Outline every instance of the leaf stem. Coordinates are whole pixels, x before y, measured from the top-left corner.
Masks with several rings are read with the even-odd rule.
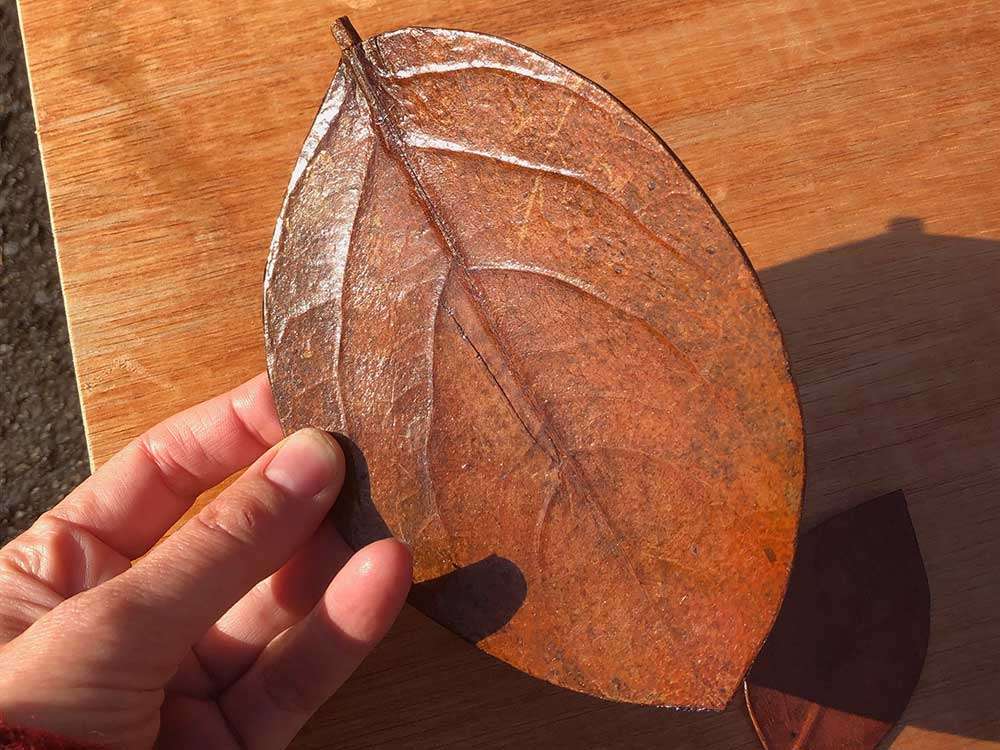
[[[362,40],[359,34],[347,16],[340,16],[331,26],[331,32],[341,50],[345,52],[351,48],[361,44]]]

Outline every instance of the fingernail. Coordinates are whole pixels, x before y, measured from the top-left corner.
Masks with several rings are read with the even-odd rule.
[[[310,497],[317,494],[331,485],[340,472],[340,457],[330,438],[324,433],[316,429],[308,428],[296,432],[279,445],[276,453],[264,470],[264,476],[272,483],[291,496]]]

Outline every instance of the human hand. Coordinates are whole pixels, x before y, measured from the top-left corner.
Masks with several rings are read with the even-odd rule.
[[[0,552],[0,714],[7,722],[115,748],[285,748],[306,720],[335,692],[389,628],[403,603],[410,585],[411,557],[404,544],[382,539],[353,555],[326,517],[343,483],[344,457],[336,442],[318,430],[303,430],[278,443],[281,433],[266,376],[260,375],[237,389],[174,416],[134,441]],[[201,493],[249,464],[247,471],[189,522],[158,546],[154,545]]]

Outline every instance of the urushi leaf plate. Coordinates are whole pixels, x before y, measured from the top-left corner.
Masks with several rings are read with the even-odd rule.
[[[776,617],[791,564],[802,494],[803,450],[800,415],[778,328],[740,246],[691,176],[652,131],[605,90],[544,56],[500,38],[462,31],[405,27],[361,42],[347,23],[335,26],[343,57],[294,170],[272,244],[265,280],[265,330],[268,367],[279,412],[287,431],[311,424],[342,435],[351,452],[351,482],[336,511],[341,531],[354,546],[391,533],[411,543],[415,556],[415,605],[486,651],[527,672],[571,689],[626,702],[720,709],[734,692]]]

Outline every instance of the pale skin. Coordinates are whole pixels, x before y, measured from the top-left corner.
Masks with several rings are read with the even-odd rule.
[[[327,517],[344,481],[344,457],[335,440],[317,430],[303,430],[283,439],[266,376],[261,375],[232,391],[176,415],[137,438],[0,553],[0,715],[8,722],[114,748],[205,748],[267,750],[286,747],[308,718],[336,691],[391,626],[409,591],[412,561],[408,548],[395,540],[382,540],[352,554]],[[158,546],[158,542],[202,492],[244,467],[246,471],[201,512]]]

